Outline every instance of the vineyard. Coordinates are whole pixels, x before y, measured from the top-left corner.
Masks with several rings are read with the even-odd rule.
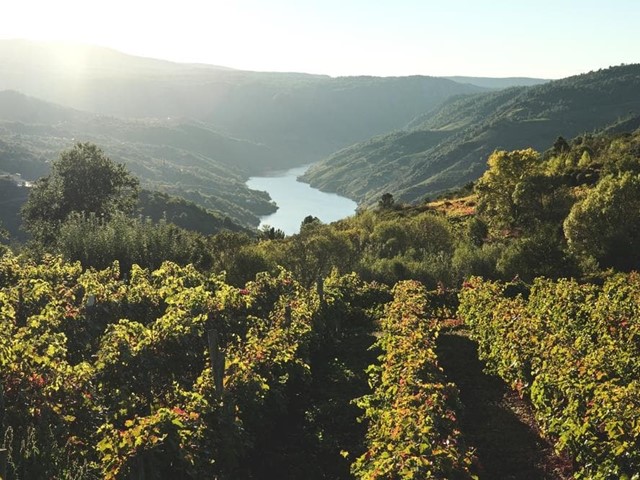
[[[467,86],[446,78],[340,77],[251,72],[175,64],[104,52],[81,49],[88,68],[71,68],[52,50],[11,41],[1,52],[16,91],[0,91],[0,369],[0,480],[640,480],[640,199],[640,65],[623,65],[530,87],[516,86],[537,79],[455,77]],[[328,200],[307,212],[306,194],[274,182],[272,193],[249,189],[247,180],[305,163],[306,173],[295,180],[359,201],[354,215],[326,224],[324,214],[337,209]],[[65,76],[66,103],[100,91],[88,112],[38,100],[19,86],[35,74],[41,87],[64,71],[92,73],[80,82]],[[295,202],[297,229],[267,214]]]
[[[377,343],[383,352],[380,364],[370,367],[372,393],[360,399],[358,403],[365,411],[370,424],[367,434],[368,451],[355,462],[353,470],[357,477],[362,479],[399,478],[468,478],[472,457],[471,452],[464,446],[456,421],[459,405],[455,386],[446,382],[438,365],[434,349],[439,327],[438,319],[428,307],[426,290],[417,282],[408,281],[396,284],[393,300],[387,307],[381,326],[381,334]]]
[[[530,399],[541,427],[545,434],[554,440],[558,450],[567,452],[574,460],[577,467],[576,478],[593,479],[640,479],[640,277],[634,273],[614,275],[601,286],[577,283],[571,280],[550,281],[538,278],[530,289],[518,285],[484,281],[476,277],[467,283],[461,294],[460,314],[470,328],[479,345],[480,356],[485,360],[488,368],[501,377],[520,393]]]
[[[49,256],[37,265],[6,254],[0,265],[2,327],[0,331],[2,444],[8,451],[7,477],[11,479],[58,478],[281,478],[309,472],[308,457],[331,457],[337,475],[349,474],[349,454],[385,458],[386,452],[358,451],[362,439],[352,439],[361,411],[351,403],[355,396],[368,393],[363,363],[355,373],[337,359],[340,344],[365,343],[348,364],[372,356],[365,352],[375,338],[367,333],[382,314],[390,293],[385,286],[364,283],[354,275],[330,276],[311,289],[304,289],[283,270],[276,276],[262,274],[243,288],[230,287],[220,276],[206,276],[189,267],[166,263],[155,272],[134,267],[128,275],[121,275],[117,264],[99,272]],[[407,461],[407,468],[419,468],[433,456],[433,468],[452,468],[442,454],[457,455],[455,449],[434,454],[426,438],[420,446],[419,462]],[[454,416],[446,406],[442,384],[420,384],[416,377],[407,379],[422,399],[428,393],[447,416]],[[440,414],[418,405],[410,417],[422,428]],[[432,436],[435,443],[455,434],[448,419]],[[432,352],[416,363],[414,377],[426,366],[436,373]],[[342,403],[335,406],[336,396],[322,398],[322,389],[333,387],[344,396]],[[326,418],[344,414],[346,425],[330,425]],[[419,336],[404,347],[414,347],[424,336]],[[397,439],[398,456],[404,447]]]
[[[82,272],[80,266],[49,258],[39,265],[20,264],[15,258],[4,257],[0,271],[3,289],[0,298],[3,320],[1,343],[4,441],[9,450],[9,478],[123,478],[135,471],[150,478],[189,478],[216,475],[243,475],[244,457],[269,429],[280,410],[287,408],[290,385],[305,382],[309,374],[309,352],[314,341],[314,322],[318,322],[319,299],[303,290],[283,272],[279,277],[262,276],[242,289],[231,288],[219,278],[203,276],[190,267],[183,268],[167,263],[154,272],[133,268],[129,279],[121,279],[116,265],[107,270]]]
[[[6,479],[117,479],[258,478],[461,479],[484,478],[476,436],[467,434],[459,417],[466,412],[458,388],[440,366],[438,340],[457,301],[448,291],[429,292],[417,281],[400,282],[392,290],[381,284],[364,282],[356,275],[332,274],[306,289],[286,271],[260,274],[241,288],[229,285],[224,278],[167,262],[154,271],[135,266],[124,275],[117,264],[95,271],[50,255],[37,262],[6,254],[0,261],[0,446],[6,450]],[[470,279],[459,293],[459,313],[487,367],[531,403],[541,434],[574,462],[576,479],[636,479],[640,470],[640,343],[640,276],[631,274],[614,276],[601,286],[540,279],[530,286]]]

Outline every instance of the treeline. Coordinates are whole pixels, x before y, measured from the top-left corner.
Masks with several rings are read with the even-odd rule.
[[[311,216],[305,219],[298,234],[289,237],[268,226],[257,233],[227,231],[210,235],[177,226],[181,216],[169,213],[158,221],[163,202],[155,201],[154,222],[135,213],[136,179],[106,158],[95,146],[82,145],[62,154],[51,175],[36,184],[23,211],[24,223],[34,239],[24,251],[37,256],[46,252],[63,254],[68,260],[81,260],[86,267],[106,268],[117,259],[124,272],[135,264],[155,269],[165,260],[195,265],[203,271],[226,271],[229,282],[240,286],[262,271],[274,272],[282,265],[307,286],[336,268],[343,273],[354,271],[368,281],[376,280],[392,285],[401,280],[417,279],[432,289],[439,285],[455,288],[471,275],[508,280],[516,276],[528,282],[539,276],[595,278],[609,269],[627,271],[640,267],[640,235],[636,226],[640,221],[640,131],[630,134],[583,135],[569,142],[560,137],[549,150],[539,153],[533,150],[497,151],[489,157],[487,171],[477,182],[444,200],[409,206],[397,203],[390,194],[384,195],[377,207],[327,226]],[[90,186],[84,193],[76,186],[79,157],[106,162],[106,177],[112,180],[109,193]]]

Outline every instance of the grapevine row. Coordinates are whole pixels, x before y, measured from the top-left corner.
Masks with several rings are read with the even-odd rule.
[[[71,264],[50,256],[36,264],[7,254],[0,262],[0,445],[9,450],[9,478],[127,478],[132,475],[169,478],[247,478],[248,458],[259,433],[272,430],[273,407],[286,408],[287,385],[308,375],[308,349],[313,337],[313,322],[320,305],[316,294],[302,288],[284,271],[275,276],[264,274],[240,289],[227,285],[220,276],[205,276],[193,268],[167,263],[154,272],[134,267],[128,278],[122,278],[117,265],[101,271],[84,271],[79,264]],[[212,352],[212,338],[217,338],[217,351]]]
[[[416,281],[405,281],[395,285],[393,301],[387,305],[377,345],[382,351],[379,365],[370,366],[370,381],[373,391],[357,401],[369,423],[367,437],[367,451],[354,462],[352,472],[360,479],[391,479],[430,478],[437,479],[470,478],[471,454],[465,447],[457,426],[456,411],[459,406],[456,387],[446,383],[434,351],[438,328],[438,319],[431,315],[425,288]]]
[[[459,313],[479,343],[479,351],[489,370],[499,375],[523,394],[530,398],[543,431],[556,442],[557,449],[566,452],[575,459],[577,469],[576,478],[595,479],[638,479],[640,470],[640,275],[634,273],[612,277],[601,286],[578,283],[574,281],[537,279],[529,291],[518,286],[474,279],[467,283],[461,292]]]

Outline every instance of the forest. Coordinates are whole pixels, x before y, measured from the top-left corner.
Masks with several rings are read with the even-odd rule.
[[[549,138],[546,149],[495,150],[486,157],[486,170],[479,179],[433,199],[407,205],[387,191],[375,205],[329,226],[310,216],[303,220],[298,235],[286,236],[276,228],[212,232],[189,229],[140,210],[140,199],[163,199],[141,189],[139,178],[93,143],[80,143],[59,153],[48,175],[35,182],[20,213],[28,240],[5,239],[0,260],[0,425],[0,467],[8,479],[129,479],[199,478],[422,479],[525,478],[638,479],[640,474],[640,351],[640,279],[640,130],[618,128],[566,138]],[[496,460],[491,433],[507,427],[485,411],[475,414],[460,374],[472,364],[451,367],[463,357],[462,343],[475,344],[487,382],[530,413],[529,422],[538,439],[514,455],[514,462]],[[478,416],[497,423],[477,428]]]
[[[335,152],[312,167],[304,177],[311,185],[324,190],[340,193],[368,205],[373,205],[383,193],[392,192],[403,202],[418,202],[427,197],[443,193],[470,181],[474,181],[484,173],[487,157],[495,150],[511,150],[531,147],[537,150],[545,149],[553,138],[560,136],[567,138],[602,130],[629,131],[638,128],[640,65],[634,64],[611,67],[529,87],[515,87],[477,94],[452,96],[433,109],[422,113],[400,130],[376,136]]]

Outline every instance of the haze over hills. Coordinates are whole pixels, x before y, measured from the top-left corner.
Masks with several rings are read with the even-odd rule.
[[[495,149],[513,149],[531,147],[541,150],[548,148],[553,140],[560,135],[570,138],[582,133],[605,128],[635,116],[640,112],[640,65],[628,65],[611,68],[531,87],[517,87],[490,93],[453,98],[444,103],[440,108],[416,119],[405,130],[377,137],[342,150],[312,167],[303,178],[317,188],[342,194],[361,202],[372,204],[385,192],[390,192],[405,201],[417,201],[425,196],[444,191],[478,178],[485,169],[487,156]]]
[[[125,162],[147,188],[177,195],[225,215],[244,226],[258,225],[258,216],[275,210],[266,193],[249,190],[244,183],[249,176],[324,159],[302,178],[317,188],[340,193],[363,203],[373,203],[387,191],[408,202],[475,180],[483,172],[488,154],[496,148],[545,147],[558,135],[571,137],[627,118],[638,111],[638,66],[619,67],[557,81],[527,78],[420,77],[339,77],[293,73],[248,72],[207,65],[184,64],[127,55],[105,48],[51,45],[9,40],[0,41],[0,89],[16,90],[0,92],[0,171],[22,174],[27,179],[34,179],[48,172],[48,163],[76,141],[91,141],[101,146],[116,161]]]
[[[401,127],[416,116],[432,109],[451,95],[481,92],[484,88],[435,77],[354,77],[332,78],[327,76],[292,73],[272,73],[240,71],[205,65],[181,64],[127,55],[104,48],[65,46],[6,40],[0,42],[0,90],[11,89],[68,107],[98,114],[140,118],[189,118],[207,123],[220,133],[265,144],[277,154],[278,162],[253,158],[254,172],[300,165],[317,160],[355,142]]]
[[[69,148],[77,141],[90,141],[101,146],[113,160],[126,163],[129,169],[141,179],[144,186],[190,199],[205,207],[219,212],[244,225],[257,225],[257,216],[276,210],[265,192],[250,191],[244,184],[247,165],[251,158],[262,158],[268,161],[273,155],[266,146],[221,135],[208,126],[197,122],[148,119],[144,120],[126,119],[97,115],[70,109],[38,100],[13,91],[2,91],[0,95],[0,172],[21,173],[26,180],[33,180],[48,173],[50,163],[63,150]]]
[[[2,40],[0,44],[0,171],[20,173],[29,181],[46,174],[51,161],[63,150],[77,141],[91,141],[102,147],[114,160],[125,163],[142,180],[145,187],[181,196],[222,214],[245,226],[258,225],[258,216],[274,211],[266,193],[250,191],[243,183],[251,175],[313,162],[351,144],[394,129],[401,128],[417,116],[431,110],[451,96],[486,91],[480,87],[432,77],[411,77],[397,78],[355,77],[335,78],[319,75],[248,72],[207,65],[184,64],[126,55],[107,48],[38,43],[16,40]]]
[[[447,77],[442,77],[461,83],[470,84],[485,88],[494,89],[502,89],[517,86],[530,86],[543,84],[552,80],[526,77],[507,77],[503,78],[485,77],[453,76],[449,76]]]

